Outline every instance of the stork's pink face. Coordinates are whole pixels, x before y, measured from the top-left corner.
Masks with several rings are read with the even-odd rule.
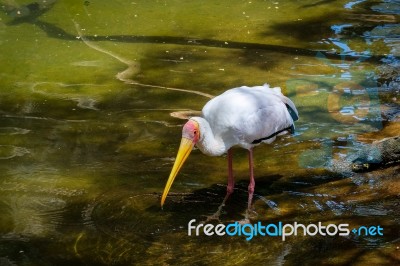
[[[199,126],[197,122],[193,120],[189,120],[184,126],[182,132],[182,137],[179,149],[177,154],[176,159],[169,177],[164,190],[161,200],[161,207],[163,206],[164,202],[172,184],[176,176],[180,169],[192,150],[195,144],[199,141],[200,137],[200,133]]]
[[[197,122],[193,120],[189,120],[183,127],[182,134],[182,138],[186,138],[190,140],[195,144],[197,143],[200,137],[200,135],[199,126]]]

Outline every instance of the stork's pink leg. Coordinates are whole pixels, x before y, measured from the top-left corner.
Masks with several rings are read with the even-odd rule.
[[[245,219],[242,220],[238,223],[243,224],[249,224],[250,222],[250,215],[251,215],[256,212],[254,212],[251,208],[252,206],[252,201],[254,192],[255,184],[253,166],[254,165],[253,158],[253,150],[251,149],[249,149],[249,166],[250,180],[248,188],[248,205],[247,209],[245,213]]]
[[[234,179],[233,172],[232,153],[233,155],[232,149],[229,149],[227,153],[228,161],[228,177],[227,188],[227,192],[225,197],[217,212],[218,214],[219,215],[222,209],[230,195],[233,193],[234,189]]]
[[[255,184],[254,175],[253,164],[254,166],[253,157],[253,148],[249,149],[249,164],[250,180],[248,188],[248,210],[250,210],[252,203],[253,196],[254,192]]]
[[[228,178],[227,189],[227,193],[225,199],[226,197],[225,201],[233,192],[234,188],[234,182],[232,158],[232,149],[229,149],[228,152]]]
[[[228,161],[228,177],[227,188],[227,192],[222,202],[215,213],[211,216],[207,216],[207,219],[204,221],[199,223],[206,223],[213,220],[219,220],[220,214],[221,216],[222,209],[225,205],[226,202],[231,194],[233,193],[234,189],[234,182],[232,156],[232,149],[229,149],[227,153]]]

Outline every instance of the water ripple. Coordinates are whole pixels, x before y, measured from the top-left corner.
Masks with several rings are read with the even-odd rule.
[[[326,205],[333,211],[335,215],[342,215],[347,209],[345,205],[344,204],[340,202],[340,203],[330,200],[326,202]]]
[[[365,205],[367,206],[360,205],[362,206],[356,206],[353,211],[355,213],[361,216],[367,216],[365,217],[374,216],[386,216],[388,213],[388,211],[384,208],[382,206],[374,205]]]
[[[13,127],[0,127],[0,135],[22,135],[26,134],[30,132],[30,130],[21,128]]]
[[[25,154],[29,154],[30,152],[27,148],[15,146],[13,145],[0,145],[0,160],[11,159],[11,158],[24,156]]]

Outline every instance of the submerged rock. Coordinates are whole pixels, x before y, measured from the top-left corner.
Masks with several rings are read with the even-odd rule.
[[[356,158],[352,160],[352,171],[357,172],[369,171],[375,169],[379,167],[383,167],[389,165],[400,162],[400,136],[395,136],[397,137],[392,137],[373,142],[371,145],[365,146],[365,148],[361,150]]]
[[[400,163],[400,136],[393,137],[389,137],[369,144],[362,143],[354,144],[360,147],[357,152],[348,154],[346,157],[332,160],[332,163],[328,170],[347,176],[351,176],[355,173],[362,172],[366,172],[385,168]]]

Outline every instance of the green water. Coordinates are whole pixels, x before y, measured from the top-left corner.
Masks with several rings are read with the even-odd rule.
[[[3,11],[0,18],[0,265],[247,265],[251,263],[269,265],[368,265],[394,265],[400,261],[399,205],[399,168],[393,167],[374,173],[350,174],[331,171],[336,160],[360,149],[362,140],[367,142],[398,134],[398,121],[380,115],[385,110],[398,108],[398,87],[380,88],[397,77],[400,51],[399,1],[198,1],[49,1],[27,6],[31,1],[1,1]],[[229,88],[245,85],[260,85],[266,83],[280,87],[297,105],[300,115],[296,134],[255,149],[256,187],[254,205],[257,216],[252,222],[275,223],[349,223],[351,227],[379,225],[384,228],[384,236],[293,236],[284,241],[277,237],[256,237],[247,242],[244,237],[188,236],[187,227],[191,219],[202,220],[216,211],[224,196],[227,172],[226,157],[210,158],[194,150],[174,183],[163,210],[159,206],[161,193],[172,166],[179,143],[184,112],[199,111],[209,98]],[[248,165],[245,151],[237,149],[234,155],[235,174],[238,183],[220,218],[225,224],[242,219],[247,203]]]

